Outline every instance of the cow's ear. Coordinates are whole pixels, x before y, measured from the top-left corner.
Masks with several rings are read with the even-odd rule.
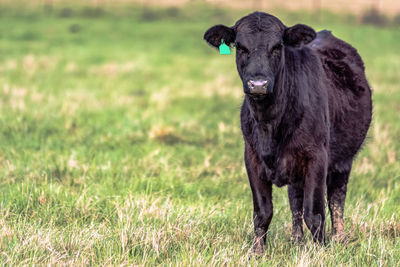
[[[287,28],[286,28],[283,36],[283,40],[285,45],[296,46],[298,46],[302,44],[306,44],[310,42],[315,39],[316,35],[316,32],[310,27],[306,25],[302,24],[298,24],[291,27]]]
[[[222,41],[229,46],[230,44],[234,43],[236,36],[234,29],[231,28],[223,25],[215,25],[206,31],[203,38],[209,44],[217,48],[219,47]]]

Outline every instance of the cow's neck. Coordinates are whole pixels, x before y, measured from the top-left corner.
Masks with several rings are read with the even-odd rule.
[[[271,137],[278,140],[282,137],[286,137],[290,132],[294,130],[293,127],[287,127],[292,122],[296,122],[304,114],[298,113],[302,110],[298,108],[299,103],[291,93],[283,92],[280,96],[279,92],[274,99],[270,98],[266,98],[265,100],[257,101],[246,95],[246,99],[251,116],[259,128],[264,130]],[[299,125],[295,123],[297,127]]]
[[[278,144],[284,144],[289,141],[297,127],[299,126],[302,119],[304,110],[301,106],[303,105],[299,96],[298,88],[287,79],[282,78],[277,80],[276,87],[276,92],[273,98],[269,98],[259,101],[254,100],[250,97],[246,95],[246,99],[249,108],[250,114],[260,131],[260,135],[264,138],[268,138]],[[281,73],[282,77],[284,77],[285,73]],[[264,144],[272,146],[274,144]]]
[[[257,123],[257,124],[264,125],[273,125],[277,120],[280,112],[279,111],[277,105],[274,104],[274,100],[271,98],[267,98],[263,100],[255,100],[248,96],[246,96],[246,100],[248,104],[249,109],[251,116]]]
[[[254,129],[257,139],[259,155],[270,171],[271,170],[275,169],[276,159],[283,149],[290,141],[294,132],[299,125],[304,114],[300,113],[296,114],[299,109],[296,108],[297,103],[288,94],[275,99],[274,101],[269,100],[261,101],[253,101],[250,97],[246,96],[247,105],[254,123]]]

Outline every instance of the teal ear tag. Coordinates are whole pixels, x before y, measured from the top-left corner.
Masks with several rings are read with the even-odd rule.
[[[229,46],[225,44],[223,38],[219,47],[220,54],[223,55],[230,55],[231,53]]]

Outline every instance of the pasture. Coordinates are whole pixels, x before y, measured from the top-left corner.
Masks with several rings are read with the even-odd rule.
[[[262,258],[252,258],[251,247],[253,234],[251,193],[243,161],[243,143],[239,123],[239,110],[243,96],[241,82],[237,74],[233,56],[222,56],[202,40],[203,32],[216,23],[231,25],[248,11],[232,11],[196,4],[178,8],[153,9],[127,5],[105,10],[82,6],[71,6],[67,8],[24,7],[7,4],[0,9],[0,265],[179,265],[223,265],[314,266],[318,265],[395,266],[400,264],[400,48],[400,31],[398,27],[379,28],[358,24],[355,17],[324,12],[322,18],[303,12],[271,12],[286,24],[305,23],[317,30],[328,29],[357,48],[364,60],[368,79],[373,90],[374,112],[372,126],[363,149],[356,159],[350,179],[345,210],[345,224],[348,241],[346,245],[330,242],[330,219],[327,211],[327,247],[315,246],[307,230],[303,244],[295,245],[290,242],[291,220],[286,187],[274,189],[274,215],[267,238],[266,253]]]

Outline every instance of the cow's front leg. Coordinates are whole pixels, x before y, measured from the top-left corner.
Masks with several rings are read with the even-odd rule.
[[[298,188],[290,185],[288,187],[288,192],[290,207],[292,214],[292,230],[291,239],[295,242],[297,243],[301,241],[303,237],[303,202],[304,192],[302,188]]]
[[[265,243],[267,231],[273,215],[272,194],[272,184],[267,179],[264,165],[262,164],[254,150],[247,143],[245,146],[245,163],[251,188],[253,196],[254,213],[253,217],[254,221],[254,229],[255,233],[254,244],[254,252],[259,255],[263,255],[263,246]]]
[[[307,226],[310,230],[313,236],[313,240],[322,244],[325,242],[325,205],[324,192],[326,183],[327,169],[327,153],[325,149],[322,150],[314,154],[312,159],[309,159],[307,165],[304,189],[304,218]]]

